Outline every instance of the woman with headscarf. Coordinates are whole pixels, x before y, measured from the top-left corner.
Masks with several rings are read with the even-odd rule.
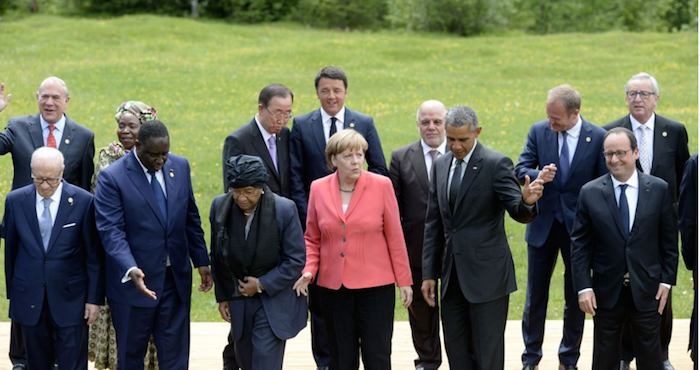
[[[292,201],[274,194],[265,184],[268,178],[264,163],[259,157],[243,155],[229,158],[226,163],[229,192],[214,198],[210,213],[212,271],[215,283],[215,292],[222,318],[231,324],[231,332],[238,364],[244,370],[270,370],[282,368],[285,342],[306,326],[307,314],[306,298],[296,296],[292,286],[301,273],[305,260],[305,248],[303,235],[296,206]]]
[[[400,222],[398,205],[390,178],[363,171],[364,157],[368,144],[362,135],[351,129],[345,129],[333,135],[326,145],[326,162],[330,169],[336,168],[336,172],[313,182],[310,191],[305,239],[307,258],[303,273],[294,287],[298,294],[305,294],[308,285],[315,277],[321,303],[321,315],[328,332],[331,356],[331,370],[358,369],[360,351],[365,370],[386,370],[391,368],[391,346],[395,301],[395,283],[399,286],[400,298],[406,308],[412,303],[412,280],[406,247]]]
[[[157,119],[157,110],[139,101],[129,101],[121,104],[116,110],[115,119],[118,125],[116,132],[118,139],[100,150],[96,167],[91,184],[91,193],[95,191],[98,176],[101,171],[128,153],[134,146],[137,139],[140,126],[146,121]],[[109,306],[105,300],[105,305],[100,307],[100,314],[89,330],[89,339],[88,356],[91,361],[95,361],[95,369],[104,369],[117,370],[116,335],[111,319]],[[156,347],[151,337],[144,361],[144,370],[158,370]]]

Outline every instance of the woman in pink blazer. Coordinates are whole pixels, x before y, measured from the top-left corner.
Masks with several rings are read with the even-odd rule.
[[[400,221],[398,206],[390,179],[363,170],[364,154],[368,147],[367,141],[355,130],[345,129],[332,136],[326,145],[326,158],[329,168],[336,168],[337,172],[312,182],[309,199],[306,234],[306,263],[302,275],[294,286],[298,294],[306,294],[306,288],[315,275],[322,307],[321,313],[328,332],[331,351],[332,370],[359,369],[359,350],[361,349],[364,369],[391,369],[390,361],[395,301],[394,282],[398,284],[404,308],[412,303],[411,275],[408,257]]]

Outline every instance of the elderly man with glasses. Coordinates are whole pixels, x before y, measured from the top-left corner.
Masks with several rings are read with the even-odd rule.
[[[680,185],[685,164],[689,157],[688,142],[688,134],[683,124],[661,116],[654,112],[660,97],[658,81],[647,73],[642,72],[632,77],[625,86],[625,97],[630,114],[623,117],[604,126],[607,131],[617,127],[623,127],[631,130],[634,134],[638,143],[639,155],[636,166],[639,171],[661,178],[668,183],[670,193],[676,210]],[[668,347],[671,339],[673,319],[671,291],[661,322],[661,349],[664,362],[664,370],[674,370],[668,359]],[[622,338],[622,354],[620,370],[629,370],[629,364],[635,356],[632,346],[632,336],[627,325]]]

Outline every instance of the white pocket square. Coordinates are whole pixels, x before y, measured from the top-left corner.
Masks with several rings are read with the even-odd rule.
[[[72,223],[68,224],[66,224],[62,227],[64,228],[68,228],[71,227],[76,226],[76,223]]]

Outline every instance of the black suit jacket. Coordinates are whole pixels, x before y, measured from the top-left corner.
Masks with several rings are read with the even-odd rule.
[[[13,190],[32,183],[30,163],[32,153],[37,149],[44,146],[40,118],[40,114],[33,116],[22,116],[11,118],[4,131],[0,132],[0,156],[11,152],[14,166]],[[65,160],[65,170],[63,176],[67,182],[89,191],[94,168],[93,158],[95,153],[94,142],[94,133],[66,116],[65,129],[61,140],[57,148],[63,153]]]
[[[400,212],[402,226],[411,266],[421,267],[425,219],[430,184],[421,143],[420,140],[394,150],[391,155],[389,173],[396,195]]]
[[[523,201],[520,186],[515,176],[512,161],[505,155],[487,148],[478,141],[464,173],[454,213],[450,209],[448,197],[448,179],[453,156],[450,152],[438,158],[432,168],[432,175],[426,220],[423,253],[423,279],[435,279],[442,270],[441,297],[445,294],[452,273],[457,273],[463,295],[470,303],[484,303],[500,298],[516,290],[515,272],[511,253],[504,227],[504,212],[508,211],[511,217],[519,222],[526,223],[535,219],[536,207],[528,207]],[[453,263],[456,271],[452,269]]]
[[[668,183],[672,193],[672,199],[677,202],[684,165],[690,156],[687,144],[688,140],[687,130],[683,124],[655,114],[653,149],[653,160],[650,174],[654,176],[659,177]],[[604,126],[607,131],[615,127],[622,127],[632,130],[630,115],[627,115],[617,120],[609,123]],[[641,171],[641,164],[637,160],[637,169]]]
[[[685,166],[683,178],[680,187],[680,192],[678,208],[679,225],[682,244],[682,252],[686,267],[693,272],[694,281],[698,281],[697,261],[698,241],[698,174],[697,170],[698,162],[698,153],[696,152],[687,162]]]
[[[641,311],[658,310],[658,302],[655,297],[660,282],[675,285],[678,259],[676,222],[672,205],[672,194],[666,182],[656,177],[644,174],[638,171],[639,181],[639,194],[634,222],[628,238],[624,236],[611,176],[607,174],[584,185],[579,195],[579,201],[572,236],[572,271],[575,291],[593,287],[598,307],[611,309],[619,299],[624,274],[629,270],[632,295],[636,306]]]
[[[225,140],[222,158],[224,193],[228,192],[228,182],[226,178],[227,167],[225,164],[230,157],[242,154],[256,156],[261,158],[265,164],[269,177],[267,184],[272,192],[290,199],[290,173],[289,142],[290,130],[285,126],[277,135],[277,152],[279,173],[277,173],[265,142],[254,118],[247,124],[238,128],[229,134]]]

